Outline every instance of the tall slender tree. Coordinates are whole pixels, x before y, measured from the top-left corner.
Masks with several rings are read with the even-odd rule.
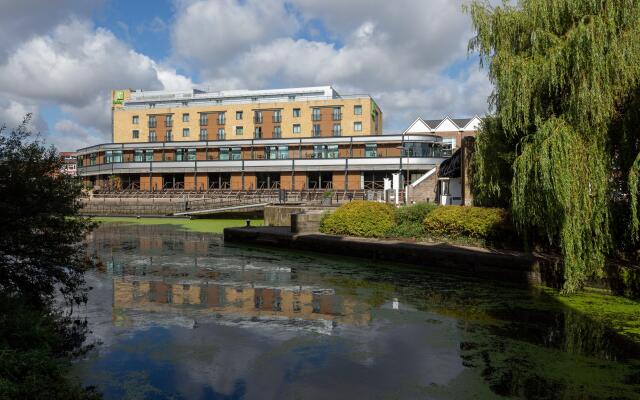
[[[565,292],[571,292],[581,288],[587,278],[602,271],[606,257],[613,251],[632,244],[638,239],[639,226],[637,207],[638,172],[640,168],[640,88],[640,0],[521,0],[516,3],[505,2],[498,7],[476,0],[467,6],[477,35],[470,41],[470,50],[479,52],[482,65],[488,66],[490,79],[495,87],[490,101],[497,120],[482,126],[476,159],[477,179],[485,200],[500,194],[509,199],[516,226],[525,234],[546,238],[549,244],[561,248],[565,266]],[[513,160],[508,171],[496,164],[494,147],[509,144]]]

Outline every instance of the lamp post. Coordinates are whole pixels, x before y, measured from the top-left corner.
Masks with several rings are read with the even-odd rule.
[[[405,150],[404,145],[403,143],[402,145],[395,147],[400,150],[399,174],[399,180],[400,186],[403,191],[405,191],[405,185],[403,173],[403,158],[405,154]],[[403,203],[406,204],[407,198],[406,200],[406,196],[403,195]]]

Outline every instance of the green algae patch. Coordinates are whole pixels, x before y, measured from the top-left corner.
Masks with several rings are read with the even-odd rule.
[[[246,219],[191,219],[163,218],[144,218],[120,217],[101,217],[97,218],[92,218],[93,221],[101,223],[115,223],[124,224],[147,225],[169,225],[176,226],[184,230],[206,233],[214,233],[221,234],[225,228],[232,227],[241,227],[246,225]],[[251,226],[263,226],[263,220],[251,220]]]
[[[640,302],[623,297],[615,296],[608,294],[601,290],[595,289],[585,289],[584,291],[571,295],[562,295],[555,292],[553,294],[554,298],[566,306],[575,310],[591,318],[608,326],[618,332],[635,340],[640,342]]]

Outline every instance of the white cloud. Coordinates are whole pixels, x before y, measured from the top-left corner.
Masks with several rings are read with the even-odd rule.
[[[234,0],[217,0],[213,1],[200,0],[180,2],[172,31],[173,48],[176,56],[174,60],[179,60],[185,57],[199,65],[208,65],[214,67],[232,59],[254,45],[265,43],[275,38],[293,34],[298,28],[298,22],[294,15],[290,14],[286,9],[284,1],[278,0],[248,0],[241,2]]]
[[[193,87],[191,80],[177,73],[174,69],[160,65],[150,58],[131,49],[107,30],[102,28],[94,29],[90,23],[83,20],[73,19],[54,28],[51,33],[34,37],[25,42],[10,55],[5,64],[0,65],[0,94],[8,98],[27,98],[33,104],[55,104],[91,135],[81,135],[78,129],[65,133],[75,136],[81,147],[110,139],[111,132],[109,96],[112,89],[121,88],[168,89],[173,90]],[[51,137],[52,141],[59,141],[61,136],[52,131]],[[5,108],[4,114],[19,112]]]
[[[57,105],[65,114],[50,132],[51,139],[65,145],[76,143],[85,146],[108,140],[111,134],[109,94],[113,88],[169,89],[173,90],[193,88],[192,80],[176,71],[176,66],[192,71],[203,80],[198,86],[215,90],[332,84],[342,93],[370,93],[383,108],[386,132],[397,132],[418,116],[438,118],[445,115],[466,116],[484,112],[491,87],[484,73],[466,61],[466,44],[472,33],[469,18],[461,12],[461,0],[348,0],[175,0],[175,16],[168,19],[172,52],[166,60],[156,60],[137,52],[107,29],[95,27],[81,15],[101,1],[55,0],[29,13],[34,0],[7,3],[0,0],[0,35],[19,25],[12,21],[22,18],[25,29],[16,29],[15,38],[0,36],[0,70],[0,119],[35,111],[39,126],[46,132],[46,124],[38,114],[38,106]],[[165,30],[165,21],[157,19],[147,26],[137,28],[150,32]],[[44,22],[47,12],[52,17]]]
[[[12,50],[20,46],[22,42],[38,35],[46,33],[53,27],[75,16],[83,16],[103,2],[102,0],[0,0],[0,57],[4,58]]]
[[[281,23],[268,32],[258,29],[247,35],[237,32],[238,21],[231,21],[235,26],[222,32],[211,26],[215,24],[204,10],[214,11],[229,7],[237,11],[237,18],[252,14],[255,2],[245,4],[235,1],[202,1],[180,4],[173,37],[173,47],[179,55],[189,57],[190,63],[204,79],[204,86],[217,90],[229,88],[259,88],[332,84],[342,93],[368,93],[374,96],[384,110],[386,131],[397,131],[420,114],[436,118],[446,115],[469,116],[486,111],[486,99],[491,89],[485,75],[467,61],[467,43],[472,34],[469,17],[462,13],[462,0],[404,0],[392,1],[350,0],[290,0],[287,18],[297,15],[299,31],[316,31],[313,39],[297,38],[289,32],[283,32]],[[285,1],[269,1],[272,10],[283,10]],[[221,52],[229,55],[220,57]]]

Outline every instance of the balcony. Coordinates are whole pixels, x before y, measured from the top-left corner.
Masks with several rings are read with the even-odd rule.
[[[200,134],[199,139],[201,141],[207,141],[208,139],[207,135],[205,134]]]
[[[172,120],[165,120],[165,127],[169,128],[172,127],[173,123],[172,124]]]
[[[281,123],[282,119],[281,115],[273,115],[272,118],[272,122],[277,123]]]
[[[226,121],[225,117],[220,117],[220,115],[217,119],[217,124],[219,125],[223,125],[227,122]]]
[[[321,114],[317,113],[319,114],[314,113],[313,115],[312,113],[312,120],[315,121],[320,121],[321,119]]]
[[[254,132],[254,138],[257,139],[261,139],[263,137],[262,132]]]
[[[261,116],[257,116],[255,117],[254,118],[254,123],[259,124],[263,123],[263,117]]]
[[[321,132],[320,129],[313,129],[312,132],[312,136],[315,137],[319,137],[321,136]]]
[[[202,118],[202,116],[199,120],[200,126],[204,126],[208,125],[208,118]]]
[[[335,113],[334,111],[333,116],[333,121],[341,121],[342,118],[342,114],[340,113]]]
[[[220,140],[224,140],[225,138],[225,134],[223,133],[218,133],[217,135],[217,139]]]
[[[157,124],[155,120],[149,120],[148,123],[148,127],[151,128],[156,128],[157,126]]]

